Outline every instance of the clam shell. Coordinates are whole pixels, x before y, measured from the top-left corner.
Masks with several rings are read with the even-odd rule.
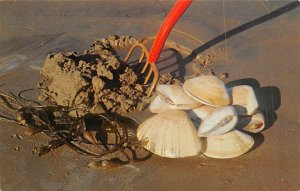
[[[171,110],[173,109],[172,105],[169,104],[162,100],[160,96],[156,96],[150,104],[149,106],[149,110],[153,113],[159,113]]]
[[[233,129],[237,123],[238,119],[237,114],[233,106],[224,106],[226,107],[221,107],[217,108],[206,117],[204,119],[201,123],[199,128],[198,131],[198,135],[201,137],[213,136],[225,134]]]
[[[160,96],[161,100],[168,104],[169,104],[171,109],[180,109],[187,110],[196,108],[202,105],[201,103],[195,100],[189,96],[184,93],[182,86],[176,85],[163,84],[159,84],[158,86],[157,84],[156,91],[159,96]],[[156,102],[155,108],[159,107]]]
[[[193,78],[192,78],[185,81],[183,87],[185,93],[193,98],[198,101],[206,105],[215,106],[223,106],[228,105],[231,103],[231,99],[223,82],[215,76],[211,75],[205,75]]]
[[[157,96],[150,104],[149,108],[151,112],[156,113],[160,113],[166,111],[166,110],[177,109],[187,110],[196,108],[202,105],[201,103],[193,99],[189,96],[184,93],[182,86],[177,85],[173,85],[159,84],[161,85],[157,85],[156,90],[158,94],[158,98]]]
[[[231,88],[228,90],[230,93],[232,97],[232,105],[236,108],[238,115],[251,115],[255,113],[257,111],[258,107],[258,102],[254,91],[252,87],[248,85],[240,85]]]
[[[204,106],[201,106],[195,109],[191,110],[194,113],[195,117],[200,118],[201,120],[205,120],[203,119],[207,116],[217,108],[210,106],[206,105],[202,105]]]
[[[258,112],[257,113],[251,116],[240,116],[238,120],[238,125],[237,123],[236,129],[240,129],[253,133],[257,133],[261,131],[265,128],[265,118],[263,114],[264,113]]]
[[[193,123],[195,127],[199,127],[202,120],[210,113],[217,108],[210,106],[204,105],[192,110],[187,111],[188,115]]]
[[[203,154],[209,157],[214,158],[224,159],[227,158],[231,158],[239,156],[247,152],[251,149],[254,144],[254,140],[251,136],[237,130],[234,130],[230,132],[229,133],[217,136],[214,136],[205,138],[206,140],[206,148],[204,148],[204,150]]]
[[[146,143],[144,146],[146,149],[162,157],[177,158],[192,156],[199,154],[201,151],[201,143],[196,130],[185,112],[180,110],[173,110],[157,114],[150,118],[144,121],[139,127],[137,131],[137,135],[138,139]]]

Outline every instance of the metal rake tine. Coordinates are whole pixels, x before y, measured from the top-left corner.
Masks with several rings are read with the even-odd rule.
[[[127,63],[134,50],[138,47],[140,47],[142,49],[142,53],[139,59],[139,64],[144,58],[144,54],[143,50],[144,51],[143,47],[144,45],[140,43],[136,43],[138,44],[134,44],[130,49],[126,57],[125,58],[124,62]]]
[[[151,68],[151,72],[152,70],[154,74],[153,80],[152,82],[147,96],[150,97],[150,96],[158,81],[159,77],[158,69],[157,68],[154,62],[152,63],[150,63]]]
[[[138,63],[141,63],[143,60],[145,56],[145,52],[143,51],[142,50],[142,54],[139,59]]]
[[[149,56],[149,52],[146,47],[142,44],[141,43],[141,47],[144,55],[145,54],[146,55],[146,59],[147,59],[145,64],[141,72],[143,74],[146,70],[149,65],[149,61],[148,60]]]
[[[143,74],[146,70],[149,65],[149,62],[148,59],[144,66],[141,72]]]
[[[147,84],[153,72],[154,74],[153,80],[151,85],[147,96],[150,97],[151,94],[158,80],[159,76],[158,70],[155,62],[151,63],[150,63],[148,59],[149,57],[149,52],[145,45],[141,43],[136,43],[138,44],[133,45],[130,49],[125,59],[125,62],[126,64],[129,59],[129,58],[132,54],[133,50],[138,47],[139,47],[142,49],[142,53],[139,59],[139,64],[140,64],[146,55],[147,59],[147,60],[141,72],[141,74],[145,73],[146,70],[149,65],[150,65],[151,68],[150,68],[149,72],[146,77],[144,81],[144,84]]]
[[[127,63],[134,50],[134,49],[138,47],[142,49],[142,52],[140,57],[139,58],[138,64],[140,64],[143,60],[145,57],[146,55],[147,60],[141,72],[142,75],[146,70],[146,68],[147,68],[149,64],[148,59],[149,55],[149,51],[147,49],[144,44],[140,43],[136,43],[138,44],[133,45],[130,49],[125,59],[125,63]]]
[[[151,68],[149,71],[149,72],[144,81],[144,84],[147,84],[150,78],[153,71],[152,70]]]
[[[158,80],[159,76],[158,70],[156,64],[154,63],[150,63],[151,68],[150,68],[149,72],[144,81],[144,84],[147,84],[153,72],[154,74],[154,75],[152,83],[150,87],[150,88],[149,92],[147,96],[150,97],[151,94]]]

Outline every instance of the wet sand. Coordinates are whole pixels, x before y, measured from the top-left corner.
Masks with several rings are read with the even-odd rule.
[[[171,33],[170,39],[191,49],[205,57],[209,56],[209,62],[207,66],[217,72],[227,72],[230,77],[226,80],[228,86],[235,84],[249,84],[253,86],[258,97],[260,106],[267,116],[268,128],[255,137],[257,145],[249,152],[237,158],[222,160],[207,158],[200,156],[178,159],[170,159],[154,156],[145,161],[131,164],[109,171],[101,171],[84,167],[89,160],[64,147],[40,158],[32,153],[32,148],[47,143],[44,135],[21,139],[10,137],[14,134],[24,135],[25,130],[16,125],[0,122],[0,189],[4,191],[19,190],[164,190],[300,190],[300,111],[299,91],[300,73],[299,56],[300,46],[300,11],[299,4],[289,1],[247,2],[225,1],[226,28],[228,32],[224,34],[224,20],[222,2],[195,1]],[[41,77],[39,73],[47,54],[65,51],[84,51],[94,40],[111,35],[130,35],[135,37],[154,36],[165,16],[172,6],[172,2],[147,1],[142,3],[132,1],[93,2],[0,2],[0,61],[1,83],[7,83],[1,89],[16,92],[36,86]],[[191,75],[197,67],[191,59],[194,55],[181,55],[166,47],[160,58],[159,67],[162,72],[172,72],[181,76]],[[145,112],[139,114],[138,118],[142,120],[149,115]],[[15,151],[13,147],[20,147],[20,151]],[[31,96],[38,96],[33,92]]]

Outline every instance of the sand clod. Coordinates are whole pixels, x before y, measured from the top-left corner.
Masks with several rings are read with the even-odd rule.
[[[123,46],[138,41],[130,37],[126,36],[118,37],[113,35],[106,39],[101,39],[93,43],[82,55],[75,52],[69,52],[52,54],[47,56],[44,66],[41,72],[45,79],[42,85],[45,89],[40,97],[50,100],[56,104],[65,106],[78,105],[83,105],[96,111],[95,107],[100,106],[104,109],[112,112],[125,113],[136,110],[143,110],[150,100],[146,96],[147,86],[138,83],[138,76],[131,68],[120,60],[112,46]]]

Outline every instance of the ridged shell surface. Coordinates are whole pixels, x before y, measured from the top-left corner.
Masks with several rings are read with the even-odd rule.
[[[233,106],[223,106],[225,107],[221,107],[217,108],[206,117],[204,119],[201,123],[199,128],[198,130],[198,134],[200,137],[204,137],[220,135],[224,134],[230,131],[234,128],[237,123],[238,119],[238,117],[235,110]]]
[[[258,133],[264,129],[265,127],[265,118],[262,112],[259,111],[253,115],[249,116],[240,116],[238,120],[238,125],[237,123],[236,129],[240,129],[253,133]]]
[[[223,106],[228,105],[231,103],[231,99],[223,82],[215,76],[211,75],[205,75],[193,78],[192,78],[185,81],[183,87],[185,93],[193,98],[198,101],[206,105],[217,106]]]
[[[252,87],[248,85],[238,85],[240,86],[235,86],[231,88],[228,90],[230,93],[232,97],[232,105],[236,108],[238,116],[239,115],[251,115],[255,113],[257,111],[258,107],[258,102],[254,91]]]
[[[251,136],[237,130],[234,130],[230,132],[219,136],[214,136],[205,138],[206,143],[204,147],[206,147],[207,148],[203,148],[203,154],[209,157],[214,158],[224,159],[227,158],[233,158],[241,155],[247,152],[251,149],[254,144],[254,140]]]
[[[142,141],[147,142],[144,147],[148,150],[158,155],[163,157],[174,158],[179,158],[197,155],[201,152],[201,143],[196,130],[185,112],[180,110],[173,110],[157,114],[150,118],[144,121],[139,127],[137,131],[137,135],[138,139]]]

